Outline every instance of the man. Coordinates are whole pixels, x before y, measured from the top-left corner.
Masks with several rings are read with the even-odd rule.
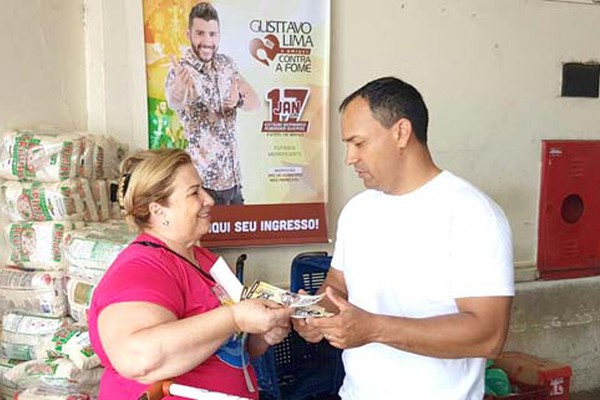
[[[334,346],[342,349],[346,376],[340,392],[342,399],[482,400],[484,393],[485,359],[499,355],[507,334],[512,297],[514,293],[512,251],[510,228],[503,212],[490,198],[464,180],[435,166],[427,146],[428,112],[420,94],[414,87],[398,79],[389,77],[370,82],[345,99],[340,108],[342,115],[342,139],[347,145],[346,163],[353,167],[368,189],[351,199],[344,208],[339,219],[336,244],[331,267],[322,288],[327,294],[326,306],[337,314],[330,318],[294,320],[294,327],[307,341],[317,342],[325,338]]]
[[[235,63],[230,57],[217,52],[220,38],[220,25],[217,11],[210,3],[202,2],[192,8],[189,15],[187,36],[191,45],[178,63],[174,58],[166,80],[166,95],[169,106],[176,111],[184,127],[184,131],[189,144],[188,150],[203,181],[204,188],[213,198],[218,205],[243,204],[240,161],[237,148],[236,127],[237,109],[250,110],[257,109],[260,104],[256,93],[240,74]]]

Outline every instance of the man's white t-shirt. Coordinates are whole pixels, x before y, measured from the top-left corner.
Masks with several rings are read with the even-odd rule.
[[[384,315],[420,318],[457,313],[456,298],[514,295],[513,260],[510,227],[502,210],[485,194],[467,182],[449,172],[444,171],[417,190],[401,196],[387,195],[377,190],[368,190],[352,198],[344,208],[340,216],[332,267],[343,272],[351,303],[369,312]],[[343,399],[481,400],[484,393],[485,358],[444,359],[422,356],[377,343],[372,343],[344,351],[343,358],[346,375],[340,394]]]

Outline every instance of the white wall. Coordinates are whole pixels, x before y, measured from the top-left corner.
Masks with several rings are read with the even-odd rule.
[[[332,0],[332,48],[331,95],[334,110],[345,95],[372,78],[394,74],[416,85],[424,95],[431,113],[430,145],[438,164],[474,182],[495,198],[506,211],[514,231],[517,265],[533,264],[536,257],[537,216],[540,164],[540,140],[546,138],[600,139],[600,99],[560,99],[561,62],[600,61],[598,41],[600,6],[538,0],[373,0],[367,3],[350,0]],[[146,102],[141,0],[0,0],[0,129],[47,125],[108,131],[135,147],[146,143]],[[599,278],[590,278],[586,281],[538,282],[519,287],[508,347],[571,363],[576,373],[573,386],[579,390],[598,386],[600,380],[594,377],[600,355],[589,346],[599,341],[594,292]],[[288,281],[290,259],[302,250],[331,250],[330,244],[279,247],[232,249],[221,251],[232,266],[240,253],[247,252],[246,280],[258,278],[281,284]],[[343,166],[344,148],[339,139],[339,117],[335,111],[331,115],[329,219],[333,238],[337,215],[348,198],[363,188],[350,169]],[[0,256],[6,254],[6,246],[0,243]]]
[[[536,260],[537,214],[541,149],[540,140],[544,138],[600,138],[600,101],[596,99],[562,99],[560,93],[562,62],[600,60],[600,50],[597,40],[600,23],[600,6],[593,6],[532,0],[408,1],[372,0],[366,8],[355,2],[334,1],[332,83],[334,104],[338,104],[344,95],[371,78],[388,74],[405,78],[420,88],[429,106],[431,118],[429,137],[434,157],[440,165],[472,181],[490,194],[505,210],[512,224],[516,248],[516,260],[522,264],[532,263]],[[335,139],[334,129],[331,156],[331,171],[344,196],[335,196],[338,191],[332,188],[333,212],[337,211],[350,193],[360,189],[360,183],[347,171],[341,169],[343,149]],[[340,120],[334,115],[333,128]],[[362,26],[355,21],[365,21]]]
[[[89,113],[90,129],[107,129],[134,148],[147,145],[146,95],[143,34],[142,1],[104,0],[86,0],[87,16],[86,42],[92,50],[88,52],[89,56],[88,67],[93,69],[88,78],[88,90],[91,95]],[[323,250],[331,252],[331,247],[326,244],[261,248],[218,249],[218,253],[224,257],[232,268],[238,256],[244,252],[249,256],[245,264],[245,281],[257,279],[267,280],[275,284],[286,285],[289,281],[289,268],[291,260],[297,253],[304,251]]]
[[[562,62],[600,60],[600,49],[597,45],[597,28],[600,24],[600,6],[538,0],[464,0],[457,2],[446,0],[372,0],[365,6],[363,2],[332,0],[332,107],[336,107],[347,94],[369,80],[384,75],[396,75],[416,85],[422,92],[429,106],[431,116],[430,145],[438,164],[472,181],[490,194],[506,211],[513,228],[517,266],[535,263],[537,240],[537,214],[540,166],[540,140],[544,138],[600,138],[600,101],[596,99],[560,99],[561,68]],[[125,139],[132,143],[146,143],[145,99],[141,2],[102,0],[105,52],[92,54],[105,69],[105,92],[112,106],[102,118]],[[310,249],[332,249],[329,245],[222,250],[230,264],[240,252],[248,252],[247,279],[258,277],[277,283],[287,281],[289,261],[297,252]],[[344,148],[339,139],[339,115],[332,111],[330,158],[330,224],[332,238],[335,231],[335,221],[343,205],[351,195],[361,190],[361,183],[343,163]],[[95,108],[90,108],[90,122],[95,119]],[[97,5],[99,0],[88,0]]]
[[[600,138],[600,101],[596,99],[564,99],[560,97],[561,62],[600,60],[600,49],[597,45],[597,28],[600,24],[600,6],[538,0],[464,0],[457,2],[446,0],[372,0],[366,8],[363,2],[332,0],[332,105],[334,109],[348,93],[369,80],[382,75],[396,75],[416,85],[423,93],[431,112],[430,147],[440,165],[474,182],[495,198],[506,211],[513,227],[517,265],[533,264],[536,258],[537,220],[540,162],[540,140],[544,138]],[[0,0],[1,9],[0,64],[0,128],[48,124],[108,131],[134,146],[146,144],[146,100],[141,0],[61,0]],[[279,284],[288,280],[289,262],[297,252],[316,249],[332,250],[328,245],[221,250],[231,264],[242,251],[249,255],[246,272],[248,279],[262,278]],[[336,219],[343,205],[351,195],[361,190],[361,183],[343,163],[344,148],[339,139],[339,117],[334,110],[331,117],[330,176],[330,237],[334,236]],[[87,8],[83,33],[83,5]]]
[[[65,129],[84,129],[86,125],[85,84],[84,73],[85,69],[83,32],[84,12],[82,0],[0,0],[0,130],[15,128],[36,127],[57,127]],[[0,261],[8,253],[3,233],[0,237]],[[5,227],[6,221],[0,220],[0,228]]]

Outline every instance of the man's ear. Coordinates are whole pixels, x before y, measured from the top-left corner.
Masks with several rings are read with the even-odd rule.
[[[392,130],[393,128],[394,137],[400,149],[404,149],[407,145],[412,135],[412,125],[411,121],[405,118],[401,118],[393,125]]]
[[[187,30],[186,31],[186,35],[189,41],[191,42],[191,30],[189,29]]]

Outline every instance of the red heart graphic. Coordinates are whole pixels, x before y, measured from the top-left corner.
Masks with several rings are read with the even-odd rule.
[[[278,38],[274,34],[269,34],[262,39],[254,38],[249,44],[249,49],[251,54],[255,59],[264,64],[268,66],[270,60],[272,61],[281,50]],[[266,58],[261,58],[259,52],[262,49]]]

